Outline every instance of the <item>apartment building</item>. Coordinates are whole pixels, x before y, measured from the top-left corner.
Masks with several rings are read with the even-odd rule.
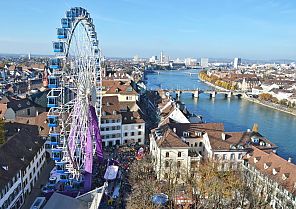
[[[39,137],[38,128],[37,126],[27,125],[16,123],[7,123],[5,125],[7,141],[4,144],[0,145],[0,209],[14,208],[12,209],[20,208],[23,204],[26,197],[31,191],[38,179],[45,162],[45,153],[44,140]]]

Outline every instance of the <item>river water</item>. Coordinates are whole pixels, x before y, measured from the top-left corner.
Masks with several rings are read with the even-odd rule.
[[[180,100],[185,103],[188,110],[193,113],[203,116],[204,121],[209,122],[223,122],[226,131],[245,131],[249,128],[252,129],[253,124],[256,123],[259,125],[259,132],[278,146],[279,146],[278,153],[281,156],[285,158],[292,157],[294,164],[296,161],[296,116],[291,115],[257,104],[235,97],[228,99],[223,96],[225,95],[216,95],[216,98],[210,99],[209,95],[203,94],[200,95],[199,99],[194,99],[190,93],[181,94]],[[160,74],[147,74],[147,89],[157,89],[161,88],[168,89],[194,89],[198,88],[203,89],[210,89],[210,87],[200,81],[196,74],[190,76],[189,73],[198,73],[198,70],[184,70],[180,71],[161,71]]]

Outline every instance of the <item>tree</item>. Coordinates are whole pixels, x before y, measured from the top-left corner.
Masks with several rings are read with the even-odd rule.
[[[6,143],[5,142],[5,133],[4,120],[2,119],[0,119],[0,144]]]
[[[272,95],[267,93],[263,93],[259,95],[259,99],[265,101],[270,101],[272,99]]]

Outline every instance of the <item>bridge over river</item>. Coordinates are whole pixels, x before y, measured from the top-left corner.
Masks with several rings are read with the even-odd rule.
[[[182,93],[191,93],[193,98],[199,98],[199,95],[202,94],[207,94],[211,97],[209,98],[214,98],[219,94],[224,94],[226,98],[230,98],[233,96],[241,97],[242,96],[246,93],[245,91],[225,90],[211,89],[205,90],[197,88],[195,89],[157,89],[170,93],[175,93],[177,98],[179,98]]]

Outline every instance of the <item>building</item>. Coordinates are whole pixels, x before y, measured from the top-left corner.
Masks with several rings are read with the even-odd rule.
[[[177,179],[181,182],[185,179],[190,175],[190,171],[197,166],[201,158],[198,152],[195,152],[193,148],[189,145],[176,133],[176,129],[172,129],[167,123],[166,125],[162,126],[151,131],[150,137],[150,152],[154,160],[154,170],[156,174],[158,179],[165,179],[172,178]]]
[[[155,160],[155,171],[160,179],[165,177],[167,160],[169,160],[175,164],[181,164],[185,168],[183,176],[189,172],[198,162],[201,158],[219,161],[221,166],[220,170],[238,169],[239,164],[243,162],[243,157],[251,150],[251,146],[255,146],[259,149],[269,152],[276,152],[277,146],[272,143],[258,132],[255,128],[253,131],[249,130],[245,132],[225,132],[223,123],[169,123],[152,130],[150,136],[150,151]],[[177,157],[175,156],[179,153]]]
[[[135,143],[144,144],[145,140],[145,122],[140,115],[138,111],[131,111],[132,108],[126,108],[126,102],[119,102],[118,96],[104,96],[102,100],[102,105],[101,128],[101,134],[103,142],[102,145],[103,147],[108,146],[110,147],[116,145],[120,145],[128,143]]]
[[[292,163],[290,158],[288,161],[284,159],[272,152],[266,152],[255,147],[252,147],[252,151],[244,157],[243,170],[245,174],[248,184],[255,187],[255,192],[257,192],[258,196],[261,195],[262,199],[268,202],[272,208],[296,208],[296,165]]]
[[[149,63],[156,63],[158,60],[157,56],[153,56],[149,58]]]
[[[185,58],[184,62],[186,67],[193,67],[197,66],[197,59],[189,58]]]
[[[241,58],[234,58],[234,62],[233,63],[234,69],[238,69],[238,68],[241,64]]]
[[[122,117],[122,129],[121,127],[122,133],[122,143],[126,144],[129,143],[135,143],[144,144],[145,140],[145,121],[143,120],[138,112],[133,112],[127,111],[129,112],[123,112],[121,113]]]
[[[44,140],[39,137],[38,131],[38,127],[34,126],[15,123],[7,123],[5,125],[7,141],[4,144],[0,145],[0,209],[13,208],[21,208],[27,195],[30,193],[35,184],[38,179],[45,162],[45,153]]]
[[[201,67],[203,68],[207,68],[209,63],[209,62],[208,58],[201,58]]]
[[[22,99],[20,99],[9,97],[4,97],[0,102],[0,113],[3,118],[7,121],[13,121],[18,117],[35,117],[40,112],[44,112],[45,110],[46,109],[36,104],[30,100],[26,98]]]
[[[163,51],[161,51],[160,56],[160,62],[161,64],[164,63],[164,58]]]
[[[120,113],[120,107],[119,103],[118,98],[117,96],[104,96],[102,99],[102,108],[101,125],[100,132],[101,130],[102,141],[103,139],[102,145],[103,147],[108,146],[118,145],[122,144],[121,135],[121,131],[122,117]]]

